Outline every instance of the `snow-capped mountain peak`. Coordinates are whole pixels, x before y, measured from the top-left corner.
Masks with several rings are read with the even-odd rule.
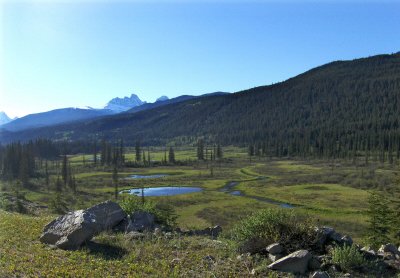
[[[107,109],[117,112],[121,112],[126,111],[134,107],[139,106],[145,103],[135,94],[131,94],[131,96],[129,97],[119,98],[119,97],[111,99],[104,108]]]
[[[7,123],[11,121],[12,121],[12,119],[8,117],[8,116],[5,112],[1,111],[0,112],[0,125],[6,124]]]

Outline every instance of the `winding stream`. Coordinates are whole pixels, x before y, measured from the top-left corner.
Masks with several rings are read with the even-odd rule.
[[[223,192],[236,196],[241,196],[257,200],[263,202],[271,204],[278,205],[284,208],[294,208],[295,206],[291,204],[285,203],[280,202],[275,200],[264,197],[249,195],[246,194],[241,191],[237,190],[235,190],[235,187],[239,185],[241,183],[238,181],[230,181],[218,191]],[[265,177],[260,177],[257,179],[265,179]]]

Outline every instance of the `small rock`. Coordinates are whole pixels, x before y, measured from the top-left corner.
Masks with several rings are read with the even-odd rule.
[[[329,235],[328,238],[329,239],[337,243],[342,243],[342,240],[343,236],[339,233],[335,231]]]
[[[246,254],[241,254],[237,256],[237,260],[242,261],[240,260],[246,259],[252,256],[251,255],[250,253],[244,253]]]
[[[366,247],[361,248],[361,251],[367,254],[372,256],[376,256],[376,252],[369,246],[364,246]]]
[[[286,256],[274,262],[268,266],[269,269],[298,274],[304,274],[308,269],[308,264],[312,256],[310,252],[306,250],[299,250]]]
[[[353,276],[349,273],[347,273],[343,275],[343,277],[350,278]]]
[[[281,254],[284,250],[281,244],[277,243],[274,243],[266,247],[266,251],[272,255],[274,255]]]
[[[154,235],[158,236],[162,234],[162,230],[158,227],[155,228],[153,234],[154,232]]]
[[[349,246],[353,244],[353,241],[351,237],[347,235],[345,235],[340,239],[341,243],[342,243],[346,245],[350,245]]]
[[[274,262],[284,257],[284,255],[280,254],[274,254],[276,255],[270,254],[268,254],[269,259],[273,262]]]
[[[332,272],[340,272],[340,271],[339,267],[335,265],[331,265],[330,270]]]
[[[166,232],[164,235],[165,238],[167,239],[171,239],[175,236],[170,232]]]
[[[319,271],[314,272],[310,277],[313,278],[330,278],[330,276],[325,272]]]
[[[211,256],[212,255],[208,255],[204,257],[203,256],[203,260],[204,260],[210,263],[215,263],[215,257]]]
[[[389,244],[382,245],[378,251],[380,253],[390,252],[390,253],[394,254],[398,254],[399,252],[399,251],[395,245],[389,243]]]
[[[309,269],[313,270],[317,270],[321,268],[321,262],[318,258],[313,256],[310,260],[308,265]]]
[[[396,258],[396,257],[393,253],[389,252],[380,253],[379,251],[378,256],[381,257],[385,260],[395,260]]]
[[[181,259],[177,258],[175,258],[171,260],[170,263],[171,266],[174,267],[177,265],[181,263]]]
[[[328,227],[315,227],[315,231],[317,236],[316,245],[320,248],[322,249],[324,246],[327,240],[329,235],[336,231],[332,228]]]

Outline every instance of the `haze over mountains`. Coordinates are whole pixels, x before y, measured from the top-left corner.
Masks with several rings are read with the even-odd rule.
[[[153,103],[147,103],[143,101],[135,94],[131,94],[131,96],[122,98],[116,97],[111,100],[102,108],[97,109],[89,107],[83,108],[64,108],[38,113],[27,115],[17,119],[11,120],[4,112],[0,113],[0,128],[9,131],[20,131],[26,129],[38,128],[43,127],[85,120],[126,112],[132,113],[172,103],[183,101],[190,98],[195,98],[198,96],[183,96],[171,99],[171,100],[166,96],[161,96]]]

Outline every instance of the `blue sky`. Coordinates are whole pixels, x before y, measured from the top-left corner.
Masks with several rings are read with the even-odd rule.
[[[400,2],[394,1],[285,1],[281,2],[265,1],[252,2],[246,1],[168,1],[147,3],[143,1],[73,1],[6,1],[0,1],[1,31],[0,72],[0,110],[12,116],[17,116],[64,107],[79,106],[101,107],[113,97],[121,97],[136,93],[141,99],[152,102],[161,95],[173,97],[183,94],[202,94],[221,90],[232,92],[284,80],[316,66],[335,60],[342,60],[400,51]]]

